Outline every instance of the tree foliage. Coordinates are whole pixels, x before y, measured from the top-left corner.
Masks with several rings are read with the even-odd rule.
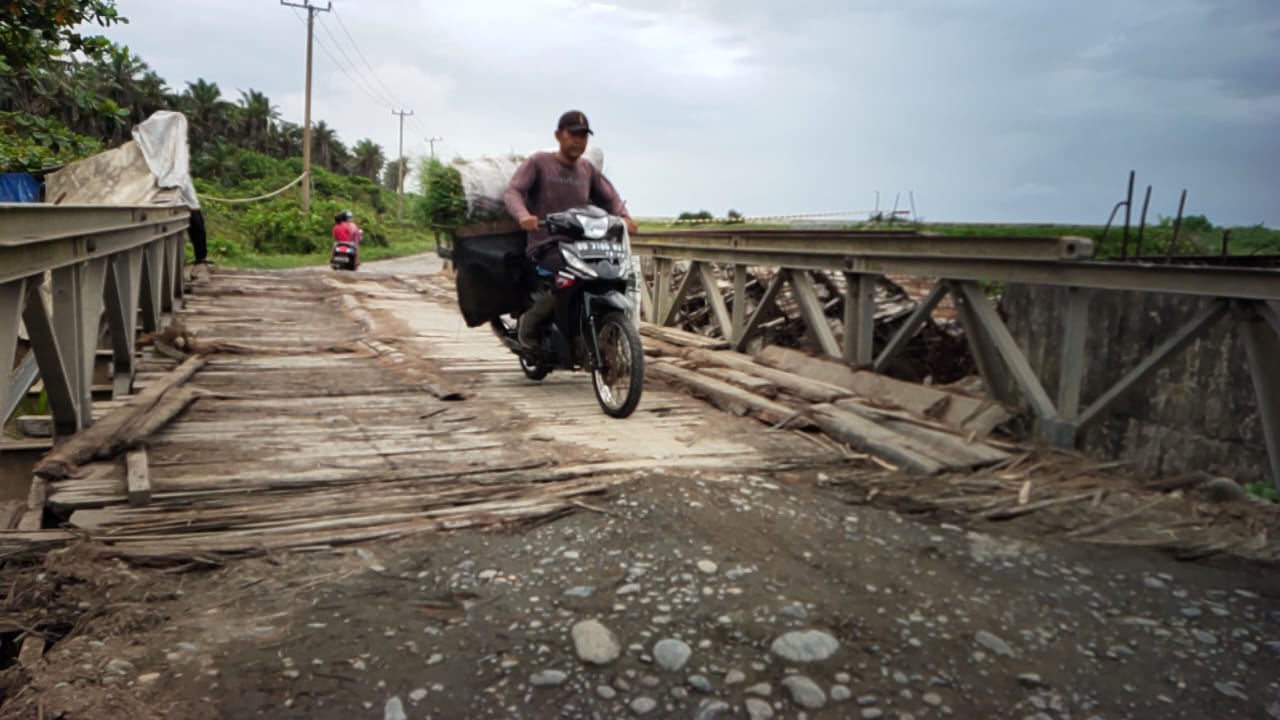
[[[235,89],[233,101],[214,80],[201,77],[185,82],[175,91],[130,48],[83,30],[94,25],[104,28],[127,21],[116,12],[116,0],[0,0],[0,172],[41,170],[79,159],[127,141],[132,127],[158,110],[180,110],[188,119],[192,171],[199,194],[217,197],[252,197],[272,192],[300,176],[304,128],[284,119],[266,94],[254,88]],[[349,149],[339,139],[337,130],[321,119],[313,125],[312,142],[314,198],[311,213],[300,211],[295,193],[248,205],[205,204],[214,255],[233,256],[243,253],[313,253],[327,250],[334,215],[341,209],[353,209],[369,246],[386,246],[387,228],[379,215],[394,205],[394,196],[379,186],[387,155],[377,143],[365,138]]]
[[[688,211],[680,213],[677,219],[680,221],[691,221],[710,220],[714,219],[714,215],[710,212],[704,209],[696,212]]]
[[[450,232],[467,220],[468,211],[460,173],[456,168],[445,165],[435,158],[425,161],[420,177],[421,195],[414,212],[416,219],[422,224],[444,232]]]
[[[103,27],[128,21],[117,13],[114,0],[11,0],[6,7],[0,7],[0,75],[22,75],[70,53],[82,53],[92,58],[104,51],[107,41],[100,36],[86,35],[75,29],[82,24],[96,24]]]

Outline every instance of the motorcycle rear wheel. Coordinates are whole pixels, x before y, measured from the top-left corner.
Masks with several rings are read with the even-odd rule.
[[[538,381],[544,379],[550,370],[547,364],[524,355],[520,355],[519,360],[520,366],[524,374],[529,380]]]
[[[638,405],[642,394],[644,377],[644,356],[640,338],[636,328],[622,312],[614,312],[605,316],[597,330],[597,343],[602,361],[601,366],[592,370],[593,387],[598,402],[605,414],[615,418],[625,418],[632,414]]]

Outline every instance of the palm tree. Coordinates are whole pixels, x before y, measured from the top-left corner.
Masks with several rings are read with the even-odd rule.
[[[383,186],[392,190],[396,190],[399,186],[399,175],[401,166],[404,166],[404,172],[406,177],[408,176],[410,169],[408,165],[408,159],[404,157],[391,160],[386,163],[383,175]]]
[[[195,82],[187,82],[188,89],[182,94],[182,108],[186,114],[191,125],[191,138],[192,152],[197,153],[208,144],[225,137],[223,131],[226,127],[232,105],[223,99],[218,84],[199,79]]]
[[[266,152],[269,132],[272,125],[279,117],[279,109],[272,105],[265,94],[251,88],[247,92],[240,91],[239,109],[240,123],[243,133],[242,144],[255,151]]]
[[[235,146],[227,142],[217,141],[208,146],[204,151],[194,156],[192,167],[193,172],[196,176],[221,180],[229,176],[238,176],[239,166],[237,160],[238,153]]]
[[[322,167],[335,172],[341,165],[347,154],[347,150],[338,137],[336,131],[329,127],[325,121],[319,120],[312,129],[312,152],[316,163]]]
[[[352,150],[352,161],[350,170],[354,174],[368,178],[376,183],[386,159],[383,149],[376,142],[366,138],[356,143]]]
[[[303,128],[298,124],[286,121],[281,121],[270,128],[270,154],[282,159],[301,155],[303,144]]]

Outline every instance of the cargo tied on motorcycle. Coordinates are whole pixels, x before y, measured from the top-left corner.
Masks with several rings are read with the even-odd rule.
[[[643,390],[644,356],[637,328],[639,311],[636,295],[638,265],[632,256],[623,220],[591,205],[549,215],[541,223],[555,239],[565,267],[541,276],[525,255],[525,234],[510,224],[492,224],[470,230],[460,229],[451,248],[439,251],[454,263],[459,306],[468,327],[488,323],[503,344],[515,354],[526,377],[537,382],[554,370],[586,370],[591,373],[594,392],[601,409],[610,417],[625,418],[635,411]],[[551,292],[555,302],[550,321],[541,326],[537,344],[531,349],[519,343],[517,319],[531,308],[535,292]]]

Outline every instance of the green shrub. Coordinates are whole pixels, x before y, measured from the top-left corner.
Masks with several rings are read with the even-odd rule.
[[[323,247],[312,227],[312,219],[291,199],[276,198],[269,201],[251,204],[240,219],[253,250],[260,253],[305,254],[315,252]]]
[[[412,212],[420,224],[440,232],[450,232],[466,222],[468,209],[462,184],[461,175],[457,169],[446,166],[436,158],[426,162],[425,171],[421,173],[422,194]]]

